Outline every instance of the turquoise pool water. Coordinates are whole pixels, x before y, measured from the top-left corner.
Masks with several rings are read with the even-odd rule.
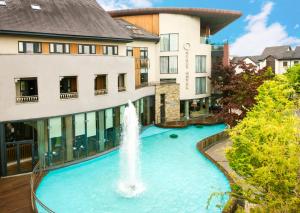
[[[142,179],[146,187],[146,191],[138,197],[134,198],[125,198],[119,195],[116,188],[119,176],[119,152],[115,151],[92,160],[68,167],[52,171],[42,180],[37,190],[37,195],[40,200],[50,208],[58,213],[93,213],[189,213],[222,212],[214,205],[220,202],[220,199],[214,199],[211,206],[206,210],[207,201],[211,193],[216,192],[223,192],[230,191],[230,186],[228,181],[221,171],[201,154],[196,148],[196,143],[202,139],[214,134],[221,132],[226,126],[221,124],[220,125],[208,126],[201,128],[196,128],[194,125],[183,129],[162,129],[155,127],[148,127],[141,135],[142,146],[141,155]],[[176,140],[169,137],[170,134],[176,134],[179,136]],[[227,202],[227,196],[222,202]]]

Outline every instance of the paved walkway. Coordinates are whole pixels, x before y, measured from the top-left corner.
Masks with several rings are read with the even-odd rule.
[[[230,148],[232,146],[232,142],[230,139],[226,139],[219,142],[208,149],[205,152],[218,163],[227,171],[234,180],[237,183],[241,183],[243,182],[240,176],[239,176],[233,171],[229,165],[228,161],[226,158],[226,149]]]
[[[30,194],[30,175],[23,175],[21,176],[12,177],[6,178],[1,178],[0,181],[0,212],[7,213],[32,213],[31,201]]]

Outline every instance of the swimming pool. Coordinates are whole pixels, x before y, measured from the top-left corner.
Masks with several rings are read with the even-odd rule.
[[[219,203],[219,199],[215,199],[207,210],[206,207],[207,201],[212,192],[225,192],[230,191],[230,187],[229,182],[220,170],[200,153],[196,148],[196,144],[202,139],[220,132],[224,130],[225,125],[219,124],[220,125],[206,126],[199,128],[192,126],[182,129],[161,129],[153,126],[145,129],[141,136],[142,145],[141,149],[141,167],[142,179],[146,187],[146,191],[138,197],[132,198],[121,197],[117,191],[117,184],[119,176],[119,151],[114,151],[92,160],[71,166],[49,172],[43,179],[38,188],[36,193],[39,199],[48,207],[58,213],[82,212],[87,213],[97,212],[102,213],[188,213],[211,212],[221,212],[214,204]],[[173,139],[168,136],[172,134],[177,134],[179,138]],[[221,202],[226,203],[228,199],[228,196]]]

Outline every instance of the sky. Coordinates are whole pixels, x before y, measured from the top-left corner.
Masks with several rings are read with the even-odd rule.
[[[300,0],[97,0],[103,8],[107,10],[131,8],[152,7],[184,7],[207,8],[211,8],[233,10],[237,10],[242,12],[243,16],[222,30],[212,37],[212,42],[218,42],[229,41],[230,45],[230,54],[238,56],[253,55],[260,55],[265,47],[283,45],[300,46]]]

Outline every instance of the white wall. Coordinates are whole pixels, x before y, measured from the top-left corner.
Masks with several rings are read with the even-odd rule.
[[[175,78],[180,85],[180,100],[191,99],[196,99],[205,97],[209,97],[211,89],[209,79],[207,82],[207,89],[208,93],[201,95],[196,95],[195,82],[195,77],[207,77],[211,75],[211,45],[203,44],[200,43],[200,18],[191,16],[175,14],[159,14],[159,26],[160,34],[175,33],[179,33],[179,50],[175,52],[160,52],[160,45],[158,42],[157,49],[158,61],[156,70],[158,78]],[[176,54],[178,57],[178,74],[160,74],[159,56],[171,56]],[[207,73],[195,73],[195,55],[206,55],[207,59],[206,63]],[[190,43],[191,47],[188,54],[188,68],[186,68],[186,52],[184,46],[186,43]],[[186,79],[186,74],[188,71],[188,79]]]
[[[0,65],[1,69],[0,76],[0,121],[20,120],[56,116],[76,113],[96,110],[116,106],[127,103],[129,99],[133,101],[140,98],[154,94],[154,87],[148,87],[135,90],[134,65],[134,58],[115,56],[75,55],[0,55]],[[38,77],[38,84],[39,102],[35,103],[28,103],[16,104],[16,91],[14,79],[26,77]],[[68,100],[60,100],[60,88],[59,84],[60,76],[73,76],[77,76],[79,98]],[[108,94],[96,96],[94,94],[94,79],[96,74],[108,74]],[[117,79],[119,73],[127,73],[127,92],[118,92]]]
[[[242,61],[246,64],[251,64],[255,66],[257,66],[251,59],[247,58],[246,58]],[[235,69],[236,73],[241,73],[243,71],[242,68],[241,69],[238,65]]]

